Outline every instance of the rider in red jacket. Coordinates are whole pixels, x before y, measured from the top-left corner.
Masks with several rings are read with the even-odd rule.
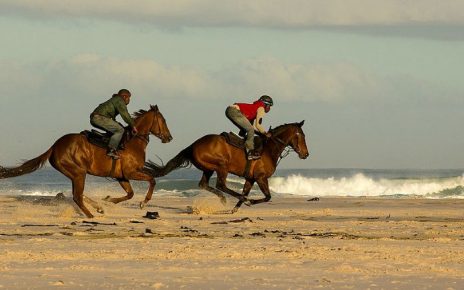
[[[273,106],[273,102],[272,98],[266,95],[263,95],[256,101],[250,104],[248,103],[236,103],[230,106],[226,110],[226,117],[239,128],[246,133],[246,138],[245,145],[247,152],[247,156],[248,160],[259,159],[260,155],[254,150],[254,134],[255,130],[264,135],[270,137],[270,133],[266,132],[262,125],[262,119],[266,113],[270,112],[270,107]]]

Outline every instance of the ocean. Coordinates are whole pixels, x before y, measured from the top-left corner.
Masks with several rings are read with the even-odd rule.
[[[464,198],[464,169],[417,170],[413,169],[389,169],[385,170],[377,169],[281,169],[276,172],[269,182],[272,195],[319,197],[329,196],[382,197],[418,197],[438,199],[445,198]],[[70,181],[51,167],[45,167],[31,174],[13,178],[0,180],[0,195],[54,196],[59,193],[63,193],[67,196],[72,196]],[[177,170],[162,178],[158,178],[154,195],[173,196],[194,196],[203,192],[196,187],[202,173],[194,168]],[[124,191],[115,180],[87,175],[85,194],[90,196],[123,195]],[[240,192],[243,185],[243,179],[229,174],[228,181],[229,187]],[[148,186],[146,182],[131,181],[136,195],[144,196]],[[262,195],[256,185],[255,185],[250,195]],[[214,174],[209,184],[215,185]]]

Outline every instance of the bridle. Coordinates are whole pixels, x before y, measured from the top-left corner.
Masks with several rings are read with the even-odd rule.
[[[292,151],[298,153],[296,154],[300,155],[300,151],[298,147],[298,149],[294,149],[290,144],[291,138],[290,141],[287,143],[278,137],[271,135],[270,139],[272,139],[276,141],[282,145],[286,146],[280,155],[279,158],[277,162],[277,166],[279,164],[281,160],[288,156]],[[301,134],[298,132],[296,132],[295,136],[299,136]]]
[[[159,117],[155,115],[150,126],[150,128],[152,128],[156,118],[156,122],[158,129],[159,135],[154,135],[160,138],[164,137],[162,133],[161,135],[161,126],[159,122]],[[145,142],[147,145],[149,142],[150,131],[146,134],[136,134],[134,137],[138,138]],[[156,112],[155,113],[156,115]]]
[[[155,115],[158,132],[160,133],[156,134],[153,134],[157,137],[161,139],[164,139],[165,137],[163,133],[162,132],[161,124],[160,123],[160,119],[161,119],[159,115]],[[152,123],[151,127],[152,127],[154,122],[155,122],[155,120],[153,120]],[[155,114],[160,112],[158,111],[156,112],[155,113]]]

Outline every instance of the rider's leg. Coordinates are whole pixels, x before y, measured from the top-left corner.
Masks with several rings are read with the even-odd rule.
[[[254,128],[250,122],[239,110],[232,106],[231,106],[226,109],[226,115],[229,120],[235,125],[242,130],[246,131],[246,138],[245,145],[246,149],[249,153],[254,151]]]
[[[91,118],[91,124],[96,127],[104,130],[108,132],[112,133],[108,146],[111,152],[115,153],[117,149],[122,138],[124,132],[124,128],[117,122],[109,118],[104,117],[102,116],[96,115]]]

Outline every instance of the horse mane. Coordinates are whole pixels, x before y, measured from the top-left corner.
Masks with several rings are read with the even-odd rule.
[[[133,117],[136,119],[151,111],[155,111],[155,112],[159,110],[156,104],[155,106],[151,105],[150,105],[150,109],[147,111],[142,109],[138,111],[133,113]]]
[[[270,129],[271,134],[278,134],[284,129],[289,126],[299,126],[299,123],[297,122],[293,123],[286,123],[278,126],[274,128]]]

